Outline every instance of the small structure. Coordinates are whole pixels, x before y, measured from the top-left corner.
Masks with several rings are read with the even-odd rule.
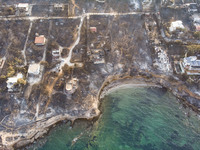
[[[23,10],[27,12],[29,9],[29,4],[27,3],[20,3],[15,6],[20,10]]]
[[[103,49],[91,49],[91,50],[90,54],[91,52],[90,59],[90,60],[94,62],[94,64],[101,64],[105,63],[105,58],[104,60],[105,55]]]
[[[35,42],[33,42],[37,45],[45,45],[46,41],[46,39],[44,35],[40,35],[40,36],[35,37]]]
[[[195,24],[196,30],[196,31],[200,31],[200,25],[199,24]]]
[[[52,59],[54,60],[58,60],[60,57],[60,51],[58,50],[53,50],[52,53]]]
[[[73,54],[71,60],[71,62],[76,63],[78,63],[83,62],[83,58],[82,54],[78,53],[77,54]]]
[[[178,20],[173,22],[172,21],[170,28],[169,26],[169,31],[172,32],[179,28],[182,29],[186,28],[184,27],[182,21]]]
[[[15,86],[18,81],[18,80],[23,78],[23,74],[21,73],[16,74],[18,75],[8,78],[9,79],[5,82],[7,83],[8,92],[14,92],[16,90],[15,87]]]
[[[155,62],[154,61],[153,66],[157,68],[159,70],[166,73],[171,73],[172,69],[171,64],[169,60],[169,58],[166,51],[161,47],[157,46],[155,46],[155,51],[158,57],[156,57],[158,58],[154,60]]]
[[[97,32],[97,28],[95,27],[90,27],[90,32],[95,33]]]
[[[65,88],[66,92],[71,94],[75,92],[75,91],[78,87],[78,81],[80,81],[76,78],[72,78],[68,83],[67,81]]]
[[[196,3],[188,3],[184,5],[187,7],[189,13],[193,12],[192,13],[198,12],[197,5]]]
[[[105,3],[105,0],[95,0],[100,3]]]
[[[54,9],[58,11],[64,11],[65,5],[60,3],[56,3],[55,5],[54,3]]]
[[[183,59],[183,64],[186,69],[191,70],[200,70],[200,60],[196,58],[198,57],[196,56],[189,56],[191,57],[187,57]]]
[[[4,65],[5,61],[5,59],[0,59],[0,69],[2,69]]]
[[[183,67],[181,68],[184,68],[185,72],[189,75],[198,75],[196,74],[200,75],[200,59],[196,56],[192,56],[184,58],[182,63]]]
[[[32,77],[38,77],[40,74],[40,64],[30,64],[29,67],[28,71],[28,75]]]

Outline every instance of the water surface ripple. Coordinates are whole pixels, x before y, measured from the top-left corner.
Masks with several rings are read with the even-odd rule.
[[[39,140],[34,146],[33,144],[34,149],[43,150],[120,150],[200,150],[200,121],[199,116],[188,108],[184,108],[172,94],[160,88],[146,88],[139,87],[131,88],[129,87],[115,90],[104,98],[101,108],[103,112],[102,115],[96,123],[92,126],[86,121],[77,121],[72,129],[69,124],[70,123],[60,125],[53,129],[45,139]],[[77,140],[75,143],[72,139]]]

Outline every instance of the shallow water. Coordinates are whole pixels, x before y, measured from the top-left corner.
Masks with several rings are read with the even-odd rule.
[[[103,112],[102,115],[96,123],[92,127],[88,121],[77,121],[72,129],[69,124],[62,124],[51,130],[50,134],[44,139],[40,140],[29,149],[46,150],[85,150],[89,149],[94,150],[164,150],[200,150],[200,119],[198,115],[187,108],[183,108],[182,104],[179,104],[177,99],[167,91],[157,88],[132,88],[128,88],[118,89],[106,96],[103,100],[102,106],[101,108]],[[77,142],[72,142],[73,138],[77,138]]]

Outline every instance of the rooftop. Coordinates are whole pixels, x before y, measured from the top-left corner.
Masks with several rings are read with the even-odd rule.
[[[6,80],[8,90],[9,92],[13,91],[14,86],[17,82],[19,79],[23,78],[23,74],[21,73],[16,74],[18,75],[8,78],[7,82]]]
[[[58,3],[54,4],[54,7],[61,8],[65,7],[63,6],[65,5],[61,3]]]
[[[178,28],[184,29],[184,28],[183,24],[181,20],[177,20],[177,21],[172,22],[170,28],[169,27],[170,32],[174,31]]]
[[[90,27],[90,31],[93,32],[97,32],[97,28],[95,27]]]
[[[194,24],[196,28],[196,31],[200,31],[200,24]]]
[[[77,78],[73,78],[68,82],[66,84],[66,90],[69,91],[71,91],[74,87],[76,89],[77,88],[77,84],[78,80]]]
[[[5,61],[4,59],[0,59],[0,68],[3,68]]]
[[[25,8],[27,12],[29,8],[29,4],[27,3],[20,3],[16,5],[18,6],[16,7],[21,8]]]
[[[7,83],[7,84],[10,83],[17,83],[17,80],[23,78],[23,74],[21,73],[16,74],[18,75],[8,78]]]
[[[52,53],[53,57],[55,54],[55,56],[59,56],[60,55],[60,51],[58,50],[53,50]]]
[[[193,67],[200,67],[200,60],[196,58],[198,57],[196,56],[192,56],[184,58],[184,61],[185,65],[189,65]]]
[[[46,40],[44,36],[45,35],[42,35],[35,37],[35,44],[38,45],[44,45]]]
[[[30,64],[29,66],[28,73],[30,74],[39,75],[40,73],[40,64]]]

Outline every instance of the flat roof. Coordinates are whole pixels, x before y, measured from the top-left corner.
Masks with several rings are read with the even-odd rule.
[[[18,73],[16,76],[10,77],[8,78],[7,83],[7,84],[12,83],[17,83],[18,79],[19,79],[23,78],[23,74],[22,73]]]
[[[28,73],[30,74],[39,75],[40,73],[40,64],[30,64],[29,66]]]
[[[41,36],[35,37],[35,44],[45,44],[45,39],[44,35],[39,35]]]
[[[16,6],[21,7],[28,7],[29,5],[29,3],[20,3]]]

